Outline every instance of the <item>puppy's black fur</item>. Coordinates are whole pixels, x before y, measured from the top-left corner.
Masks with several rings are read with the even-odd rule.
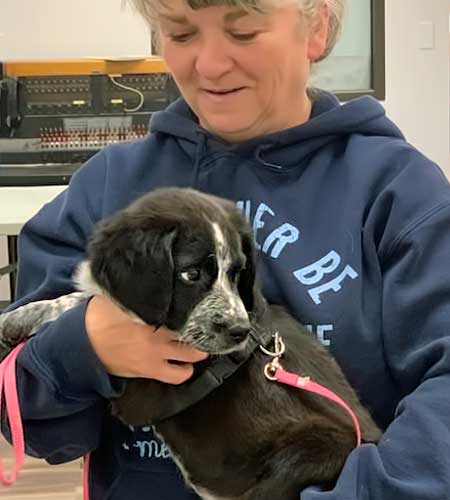
[[[255,251],[250,227],[231,202],[186,189],[160,189],[145,196],[97,226],[89,246],[87,260],[82,264],[77,279],[84,294],[74,294],[55,300],[32,304],[6,314],[3,322],[15,334],[13,342],[5,329],[0,336],[0,347],[16,343],[25,322],[36,327],[33,310],[39,312],[39,323],[55,319],[55,309],[93,293],[104,293],[138,319],[153,325],[164,325],[178,332],[181,340],[209,353],[210,358],[244,350],[249,332],[278,331],[285,341],[287,349],[281,361],[285,369],[306,376],[334,391],[353,409],[359,420],[363,440],[373,442],[379,440],[380,432],[350,386],[336,363],[325,349],[279,306],[267,306],[255,282]],[[129,425],[152,425],[169,447],[187,482],[206,500],[297,500],[301,490],[310,485],[332,488],[346,460],[356,443],[355,430],[348,414],[339,406],[321,397],[266,380],[263,367],[270,359],[258,349],[236,373],[200,402],[165,420],[158,418],[184,388],[146,379],[130,379],[122,396],[112,402],[112,413]]]
[[[236,293],[245,305],[252,329],[271,328],[281,334],[288,346],[282,362],[285,369],[308,376],[337,393],[352,407],[359,419],[364,440],[376,442],[380,433],[331,356],[295,321],[280,307],[270,306],[271,324],[260,324],[267,321],[266,305],[255,283],[255,252],[250,228],[231,202],[187,190],[170,189],[145,197],[107,223],[97,232],[90,249],[91,270],[94,280],[109,292],[114,299],[150,324],[160,324],[181,332],[192,319],[201,333],[187,338],[194,346],[216,355],[238,346],[228,331],[236,320],[227,318],[226,299],[214,309],[212,301],[199,317],[194,309],[208,299],[218,279],[218,268],[226,262],[230,293]],[[333,486],[348,455],[355,446],[355,430],[349,416],[342,408],[323,398],[266,380],[263,367],[270,360],[258,349],[238,372],[202,401],[179,414],[155,425],[155,430],[165,441],[188,481],[203,498],[238,500],[298,499],[300,491],[309,485]],[[175,388],[154,380],[131,380],[124,395],[112,403],[115,414],[127,423],[135,425],[153,424],[165,401],[169,401]],[[211,227],[214,222],[221,228],[229,257],[220,257]],[[187,284],[179,277],[187,269],[200,269],[199,280]]]

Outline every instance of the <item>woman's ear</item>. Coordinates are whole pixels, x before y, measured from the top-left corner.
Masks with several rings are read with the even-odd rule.
[[[326,50],[329,30],[329,19],[330,15],[328,6],[323,2],[316,16],[310,22],[308,40],[308,48],[307,52],[309,60],[313,62],[319,61],[322,57]]]
[[[92,277],[110,296],[126,309],[132,311],[145,322],[157,326],[164,324],[172,300],[173,284],[173,271],[172,248],[176,233],[176,229],[142,229],[125,226],[101,229],[95,233],[89,247],[89,258]]]

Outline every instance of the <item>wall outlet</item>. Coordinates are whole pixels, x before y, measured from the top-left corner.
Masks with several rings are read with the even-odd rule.
[[[418,48],[425,50],[431,50],[435,48],[435,26],[433,22],[428,22],[424,21],[419,23],[419,27],[418,34],[419,38],[418,43]]]

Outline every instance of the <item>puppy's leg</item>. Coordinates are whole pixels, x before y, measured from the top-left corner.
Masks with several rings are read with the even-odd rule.
[[[356,444],[353,427],[342,428],[332,423],[327,419],[317,416],[310,420],[308,425],[294,422],[289,426],[272,436],[273,450],[269,455],[265,463],[265,471],[259,482],[248,491],[234,500],[271,500],[275,499],[292,500],[298,500],[301,491],[308,486],[315,485],[323,487],[327,490],[333,487],[344,465],[346,459]]]
[[[0,315],[0,361],[6,356],[11,349],[39,330],[44,323],[52,321],[56,319],[66,311],[72,308],[88,297],[87,295],[81,292],[75,292],[55,299],[38,301],[29,303],[9,312],[4,313]]]

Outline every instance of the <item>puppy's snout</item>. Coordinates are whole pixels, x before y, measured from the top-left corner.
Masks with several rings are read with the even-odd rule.
[[[251,326],[248,320],[236,321],[232,323],[230,322],[217,320],[213,322],[212,327],[216,334],[218,334],[224,338],[229,337],[233,342],[238,343],[242,342],[250,334]]]
[[[231,327],[228,331],[231,338],[237,343],[244,341],[249,334],[250,332],[250,326],[247,322],[246,324],[236,324]]]

